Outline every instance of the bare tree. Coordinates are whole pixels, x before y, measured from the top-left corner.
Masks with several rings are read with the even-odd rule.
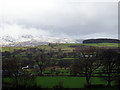
[[[97,57],[98,55],[97,56],[98,52],[97,48],[92,48],[94,47],[90,48],[78,48],[76,49],[76,53],[77,53],[75,58],[75,62],[72,67],[74,72],[75,69],[75,73],[83,73],[85,75],[86,79],[87,85],[90,85],[90,80],[93,72],[101,66],[100,59]],[[74,51],[75,53],[75,50]]]
[[[16,57],[10,57],[9,59],[7,58],[3,60],[3,65],[2,63],[3,69],[4,71],[8,71],[10,74],[11,75],[15,77],[16,88],[17,86],[18,88],[18,82],[19,70],[21,69],[21,65],[19,61]]]
[[[46,53],[45,52],[44,50],[36,54],[35,59],[36,62],[39,67],[40,71],[40,74],[42,74],[44,69],[49,65],[50,58],[48,54]]]
[[[102,52],[102,56],[101,57],[103,58],[102,63],[103,68],[102,69],[103,73],[104,73],[108,76],[104,78],[108,83],[109,88],[111,85],[111,83],[114,79],[116,75],[116,71],[118,68],[117,64],[116,66],[117,63],[115,62],[118,62],[118,54],[115,50],[111,49],[104,49]]]

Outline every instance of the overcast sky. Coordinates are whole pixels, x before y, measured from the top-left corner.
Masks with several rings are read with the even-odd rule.
[[[24,35],[43,36],[49,37],[68,38],[80,39],[89,38],[118,38],[118,3],[113,0],[109,0],[109,2],[103,2],[100,0],[92,1],[94,0],[88,2],[87,0],[82,1],[80,0],[1,0],[0,7],[1,7],[0,12],[0,36],[9,35],[16,37],[20,35]]]

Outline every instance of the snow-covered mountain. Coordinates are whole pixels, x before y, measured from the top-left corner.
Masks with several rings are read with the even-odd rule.
[[[0,37],[0,47],[1,45],[4,46],[32,46],[45,45],[49,43],[79,43],[82,41],[80,40],[71,39],[65,38],[59,38],[53,37],[39,36],[25,35],[23,35],[16,37],[17,38],[8,35]]]

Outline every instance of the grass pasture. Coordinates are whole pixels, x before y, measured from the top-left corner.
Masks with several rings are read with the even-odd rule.
[[[84,45],[91,46],[104,47],[119,47],[120,45],[120,44],[116,43],[90,43],[88,44],[82,44]]]
[[[61,83],[62,84],[64,88],[84,88],[85,82],[86,84],[85,79],[85,77],[68,77],[64,76],[66,77],[54,76],[41,76],[43,77],[38,76],[34,78],[36,79],[35,80],[38,87],[39,86],[43,88],[53,88],[55,85],[59,85],[60,81]],[[97,77],[93,77],[95,78],[91,80],[92,84],[106,84],[105,80],[104,82],[103,79]],[[12,83],[12,79],[8,78],[3,78],[3,81],[6,82]],[[19,84],[23,81],[20,79],[19,82]],[[29,83],[31,83],[30,81]]]
[[[30,84],[29,85],[36,83],[36,84],[38,87],[47,88],[52,88],[57,85],[59,85],[61,82],[61,85],[65,88],[84,88],[85,83],[86,85],[85,77],[69,77],[63,76],[65,77],[61,76],[63,77],[59,76],[43,76],[39,77],[41,76],[37,76],[33,78],[35,78],[35,81],[30,82],[26,82]],[[92,79],[91,77],[91,84],[102,84],[107,85],[107,82],[105,81],[101,78],[97,77],[93,77]],[[3,78],[4,83],[5,82],[12,83],[14,79],[8,78]],[[23,83],[22,79],[19,79],[19,84]],[[111,83],[114,84],[114,83],[115,82]]]
[[[43,86],[43,88],[47,87],[51,88],[57,84],[59,84],[59,82],[62,82],[63,83],[63,87],[66,88],[84,88],[84,86],[86,82],[85,81],[85,77],[37,77],[36,81],[37,79],[37,83],[39,86]],[[95,78],[91,80],[92,84],[105,84],[107,83],[100,78],[94,77]]]
[[[60,49],[66,52],[70,52],[75,48],[69,47],[72,46],[78,46],[82,45],[89,46],[104,47],[119,47],[120,45],[120,44],[116,43],[91,43],[87,44],[75,43],[69,43],[71,44],[67,43],[68,44],[55,44],[53,48],[54,50],[58,50],[56,49],[62,48]],[[39,45],[41,46],[29,47],[2,47],[2,52],[6,51],[10,51],[11,52],[16,49],[22,49],[33,48],[37,48],[41,49],[50,50],[50,46],[48,45]]]

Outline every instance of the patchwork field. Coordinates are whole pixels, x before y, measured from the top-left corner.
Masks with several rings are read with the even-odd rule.
[[[30,47],[2,47],[3,59],[3,67],[5,71],[5,72],[10,71],[4,78],[3,76],[3,87],[13,87],[17,85],[21,85],[29,87],[35,85],[36,87],[45,88],[54,88],[58,87],[67,88],[84,88],[87,83],[87,80],[90,76],[90,81],[88,82],[92,85],[98,85],[107,86],[108,84],[108,80],[104,80],[109,77],[108,73],[106,72],[113,72],[110,76],[112,78],[116,77],[116,75],[120,75],[115,70],[117,66],[118,68],[119,63],[115,61],[112,62],[116,62],[108,65],[117,65],[116,67],[112,66],[111,71],[105,71],[106,66],[105,62],[101,58],[102,54],[103,54],[106,59],[111,59],[109,57],[110,57],[115,58],[111,60],[115,60],[116,58],[116,51],[110,51],[111,49],[116,49],[120,45],[116,43],[102,43],[86,44],[81,44],[79,43],[75,44],[55,44],[45,45]],[[99,53],[97,51],[97,49],[93,49],[90,51],[91,49],[91,45],[93,48],[95,47],[105,48],[105,50],[109,50],[104,52],[107,53],[108,57],[105,57],[104,53]],[[117,83],[114,81],[118,79],[116,78],[110,82],[112,86],[113,86]],[[85,49],[88,48],[88,51],[83,50],[82,52],[77,49],[81,48],[81,47]],[[107,89],[112,90],[116,89],[113,87],[108,88],[108,86]],[[86,54],[90,57],[84,57],[84,61],[83,59],[83,55],[87,55]],[[91,54],[95,54],[95,58],[93,57],[92,59]],[[33,66],[31,68],[27,67],[29,65]],[[18,70],[21,74],[22,75],[18,75]],[[106,90],[105,87],[101,89]],[[100,54],[97,57],[97,53]],[[16,62],[17,59],[20,62]],[[97,87],[95,90],[99,90]],[[27,69],[22,69],[22,68],[26,68]],[[99,52],[102,50],[101,48]],[[15,76],[15,74],[17,75],[19,76]],[[16,85],[16,81],[18,82]],[[96,52],[96,53],[94,53],[92,52]],[[99,61],[99,60],[101,60],[103,61]],[[88,69],[88,71],[85,70]],[[95,88],[91,89],[94,90],[94,89]],[[89,60],[94,60],[92,61]],[[19,65],[19,70],[18,68]]]
[[[54,44],[54,50],[60,48],[65,51],[71,51],[75,48],[69,46],[80,46],[82,45],[86,46],[90,46],[103,47],[119,47],[120,45],[120,44],[116,43],[96,43],[86,44],[82,44],[79,43],[75,44]],[[2,52],[7,51],[13,52],[13,50],[15,50],[16,48],[16,50],[20,49],[24,49],[22,50],[27,49],[32,47],[2,47]],[[48,45],[43,45],[39,46],[34,46],[31,48],[38,48],[43,49],[50,50],[50,46]]]

